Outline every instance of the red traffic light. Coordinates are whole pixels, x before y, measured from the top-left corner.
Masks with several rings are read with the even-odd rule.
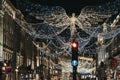
[[[72,46],[73,48],[77,48],[78,47],[78,43],[76,42],[72,42]]]
[[[78,42],[77,41],[73,41],[71,44],[72,57],[72,66],[77,66],[78,64]]]

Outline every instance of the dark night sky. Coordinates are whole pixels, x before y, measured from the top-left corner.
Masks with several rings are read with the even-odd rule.
[[[113,0],[33,0],[35,1],[31,0],[32,1],[36,3],[39,3],[43,5],[56,6],[60,6],[64,8],[66,10],[67,14],[70,14],[74,12],[75,13],[79,14],[81,9],[86,6],[89,5],[97,5],[104,4],[110,1],[115,1]]]

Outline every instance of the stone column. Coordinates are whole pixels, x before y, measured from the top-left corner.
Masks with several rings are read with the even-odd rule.
[[[37,44],[37,49],[36,62],[36,66],[37,68],[40,67],[40,57],[39,52],[40,54],[39,44]],[[37,73],[36,74],[35,80],[40,80],[40,75],[41,74]]]
[[[1,9],[0,11],[0,61],[3,61],[3,19],[4,13]]]
[[[2,69],[3,63],[2,63],[4,59],[3,56],[3,22],[4,12],[2,10],[2,0],[0,0],[0,72],[2,72]],[[2,75],[0,75],[0,78],[3,79],[5,77]]]
[[[36,61],[37,63],[36,64],[38,68],[40,65],[40,54],[39,43],[37,45],[37,50]]]
[[[40,58],[41,57],[37,56],[36,57],[37,64],[36,64],[38,68],[40,65]]]
[[[23,57],[24,56],[20,55],[20,65],[23,65]]]

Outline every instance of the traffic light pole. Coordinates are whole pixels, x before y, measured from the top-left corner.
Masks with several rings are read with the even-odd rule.
[[[76,73],[77,75],[77,71],[78,61],[78,42],[77,41],[73,41],[71,46],[72,50],[71,48],[72,52],[72,59],[71,63],[73,67],[73,80],[77,80]]]
[[[77,72],[77,66],[73,66],[73,80],[77,80],[76,76]]]

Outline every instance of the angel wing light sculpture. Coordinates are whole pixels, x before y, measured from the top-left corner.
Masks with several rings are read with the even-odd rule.
[[[108,11],[107,15],[106,12],[101,12],[99,11],[99,7],[86,7],[82,9],[80,15],[77,17],[76,17],[74,12],[72,15],[72,17],[69,17],[66,13],[65,9],[63,9],[63,8],[59,6],[51,7],[52,8],[46,7],[40,7],[42,6],[36,8],[38,9],[35,9],[40,11],[36,12],[34,11],[29,14],[36,17],[36,19],[43,20],[44,20],[44,22],[49,24],[49,25],[61,28],[63,28],[62,31],[63,31],[70,26],[71,35],[72,37],[76,30],[76,25],[80,27],[79,28],[86,32],[86,33],[91,34],[96,28],[99,24],[98,23],[103,21],[105,19],[111,16],[111,15]],[[96,25],[96,27],[91,27],[95,25]],[[62,32],[58,33],[59,34]],[[104,11],[106,11],[105,9]]]
[[[50,27],[51,26],[57,27],[62,29],[60,30],[56,32],[55,31],[56,35],[59,35],[60,34],[68,28],[70,28],[70,37],[74,37],[72,36],[76,33],[74,32],[78,32],[76,26],[77,26],[85,32],[90,35],[88,39],[84,39],[80,37],[79,36],[80,45],[82,45],[81,48],[85,47],[85,45],[87,45],[91,39],[91,37],[96,36],[96,38],[99,32],[100,34],[100,31],[96,29],[102,28],[102,25],[105,20],[111,16],[111,14],[115,14],[116,12],[115,13],[114,9],[109,9],[109,6],[112,4],[108,5],[106,5],[104,6],[108,8],[104,8],[103,6],[87,6],[82,9],[80,15],[76,16],[74,12],[72,15],[73,16],[68,16],[64,8],[63,8],[59,6],[55,6],[49,7],[51,6],[47,7],[49,6],[43,6],[39,4],[32,4],[32,6],[30,7],[32,7],[30,12],[29,15],[34,16],[36,19],[43,20],[43,23],[47,23]]]
[[[84,48],[89,42],[91,40],[91,37],[93,37],[93,35],[97,35],[98,33],[96,33],[97,29],[99,28],[98,26],[102,24],[100,24],[101,21],[103,23],[105,19],[109,18],[111,16],[111,14],[114,14],[114,9],[111,9],[109,10],[109,9],[105,9],[104,7],[101,7],[101,6],[96,6],[96,7],[93,7],[93,6],[88,6],[82,9],[80,15],[76,16],[75,13],[72,14],[72,16],[69,16],[66,13],[65,9],[63,9],[62,7],[56,6],[55,7],[47,7],[47,6],[42,6],[38,4],[37,6],[36,4],[33,4],[33,7],[31,7],[31,11],[30,11],[29,15],[36,17],[36,19],[43,20],[44,22],[40,24],[39,24],[39,27],[42,27],[42,30],[43,30],[43,27],[45,28],[44,26],[49,26],[49,28],[53,26],[55,27],[61,28],[61,30],[57,30],[55,35],[58,35],[60,34],[68,28],[70,27],[70,36],[73,37],[73,35],[75,34],[76,31],[79,32],[77,31],[77,27],[76,26],[78,26],[79,27],[79,29],[81,29],[86,32],[86,33],[90,35],[88,39],[83,39],[83,38],[79,37],[80,40],[79,40],[79,44],[80,44],[80,50],[79,51],[81,51],[84,48],[84,53],[89,53],[90,50],[92,53],[95,53],[95,51],[96,49],[94,48],[92,49],[90,48],[91,46],[94,46],[94,44],[92,43],[93,45],[89,46],[89,47]],[[59,55],[66,52],[69,47],[70,50],[69,45],[68,45],[70,43],[68,42],[65,44],[64,41],[63,41],[64,39],[62,40],[62,39],[56,38],[55,40],[56,40],[57,43],[55,43],[55,41],[53,41],[52,40],[48,43],[48,46],[47,46],[48,47],[49,45],[52,45],[53,46],[56,47],[54,48],[56,50],[57,55]],[[105,36],[106,38],[111,38],[111,36],[113,35],[113,32],[115,35],[116,33],[120,33],[120,29],[119,30],[116,30],[116,32],[115,31],[113,31],[112,33],[110,32],[110,33],[106,33],[106,35]],[[61,49],[59,50],[59,53],[57,52],[58,50],[56,49],[55,48],[58,48]],[[42,33],[43,34],[42,31],[41,32],[38,32],[38,34]],[[111,33],[111,35],[109,36],[107,34],[110,34]],[[45,31],[43,31],[44,33],[46,33]],[[100,28],[103,26],[100,26]],[[60,45],[60,48],[58,47]],[[52,34],[54,34],[51,32]],[[53,49],[53,47],[51,47]],[[40,31],[40,30],[37,30]],[[59,44],[56,44],[59,43]],[[61,47],[62,44],[62,47]],[[101,10],[103,10],[101,11]],[[49,29],[51,31],[51,30]],[[98,32],[100,32],[98,31]],[[47,36],[48,37],[48,35]],[[58,45],[56,46],[56,45]],[[69,51],[71,51],[69,50]],[[60,52],[60,51],[62,51]],[[41,29],[41,28],[40,29]],[[49,32],[49,31],[48,31]],[[48,33],[49,34],[49,33]],[[43,36],[42,36],[43,37]],[[45,36],[44,36],[45,37]],[[51,38],[52,39],[52,38]],[[111,43],[111,42],[110,42]],[[81,71],[81,70],[80,71]]]

